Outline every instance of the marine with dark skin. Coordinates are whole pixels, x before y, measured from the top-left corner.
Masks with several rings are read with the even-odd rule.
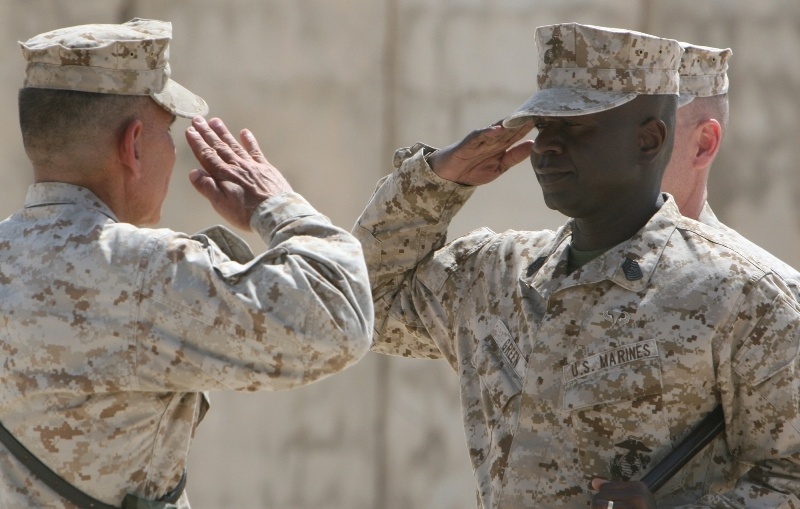
[[[564,117],[534,117],[531,123],[515,129],[507,129],[494,125],[471,133],[461,141],[431,154],[427,162],[439,177],[465,185],[482,185],[493,181],[528,153],[547,206],[575,219],[572,240],[573,247],[582,251],[593,251],[611,247],[631,237],[645,225],[661,205],[661,183],[664,170],[670,159],[674,137],[676,96],[642,95],[621,106],[594,114]],[[620,482],[595,479],[592,486],[599,492],[593,498],[592,509],[606,509],[612,499],[616,508],[656,508],[654,496],[643,482]],[[532,128],[537,130],[536,139],[513,145]]]
[[[662,178],[674,145],[682,47],[678,41],[620,29],[566,23],[537,27],[538,90],[502,122],[476,130],[441,150],[419,142],[394,152],[392,172],[381,179],[352,231],[363,246],[376,309],[372,350],[383,354],[446,361],[459,378],[462,418],[477,489],[478,506],[485,509],[532,509],[542,507],[613,509],[665,507],[795,507],[800,491],[797,426],[774,427],[766,423],[798,422],[798,408],[786,394],[796,390],[800,361],[795,349],[800,314],[779,277],[751,258],[734,237],[682,216],[675,199],[661,192]],[[480,185],[492,182],[514,165],[529,158],[547,205],[570,218],[556,231],[476,230],[451,240],[447,232],[451,222]],[[693,458],[657,497],[639,480],[665,458],[691,429],[721,403],[727,432]],[[522,141],[535,126],[535,139]]]

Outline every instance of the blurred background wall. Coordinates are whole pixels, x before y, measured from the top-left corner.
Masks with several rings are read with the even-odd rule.
[[[534,92],[536,55],[533,37],[535,26],[570,21],[632,29],[710,46],[731,47],[731,126],[711,178],[710,201],[721,219],[792,265],[800,267],[800,174],[796,168],[800,152],[800,56],[800,1],[789,0],[243,0],[1,0],[0,5],[0,115],[5,119],[0,142],[0,218],[21,207],[31,176],[17,126],[16,93],[23,81],[24,63],[16,43],[41,32],[74,24],[123,22],[138,16],[173,22],[172,68],[175,79],[202,96],[233,131],[247,127],[255,133],[267,157],[287,176],[294,188],[337,224],[350,229],[380,177],[390,171],[393,149],[420,141],[442,147],[508,114]],[[200,427],[190,461],[188,488],[194,508],[361,509],[451,509],[475,507],[474,487],[461,424],[457,379],[444,363],[398,359],[370,354],[358,366],[311,386],[282,393],[212,394],[212,409]],[[523,163],[495,183],[479,190],[453,224],[451,236],[485,225],[499,230],[557,228],[565,219],[545,207],[528,163]],[[179,155],[161,225],[190,233],[220,221],[208,204],[193,191],[185,174],[195,164],[182,136],[188,121],[178,120],[173,130]],[[249,237],[255,250],[263,246],[259,238]]]

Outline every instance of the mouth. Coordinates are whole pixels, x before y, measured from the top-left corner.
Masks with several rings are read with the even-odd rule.
[[[537,179],[542,186],[551,186],[559,183],[567,179],[572,173],[572,172],[555,168],[535,167],[534,169]]]

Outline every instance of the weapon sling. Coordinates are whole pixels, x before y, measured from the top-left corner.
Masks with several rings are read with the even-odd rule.
[[[722,405],[719,405],[702,420],[676,448],[672,451],[658,464],[640,479],[647,485],[651,492],[655,493],[660,488],[724,429],[724,416]]]
[[[110,505],[100,501],[85,493],[66,481],[36,457],[21,443],[0,423],[0,441],[29,471],[57,493],[78,507],[90,509],[120,509],[119,507]],[[171,504],[175,503],[180,497],[184,489],[186,481],[186,473],[184,472],[177,486],[159,500]],[[127,505],[123,501],[123,506]]]

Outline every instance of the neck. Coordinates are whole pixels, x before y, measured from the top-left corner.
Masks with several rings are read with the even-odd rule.
[[[82,164],[80,168],[76,168],[72,165],[60,165],[34,166],[34,179],[35,183],[56,182],[70,184],[88,189],[96,196],[116,215],[118,219],[124,221],[125,211],[125,201],[118,198],[124,195],[120,191],[121,182],[116,178],[119,174],[106,165],[98,164]]]
[[[680,212],[683,216],[696,220],[698,219],[706,203],[708,194],[707,192],[707,188],[704,184],[703,186],[699,186],[685,199],[683,203],[678,204]]]
[[[595,218],[575,218],[572,229],[572,246],[576,249],[583,251],[591,251],[610,248],[630,238],[646,224],[662,205],[663,200],[660,196],[646,205],[632,210],[628,207],[618,213],[611,213]]]

